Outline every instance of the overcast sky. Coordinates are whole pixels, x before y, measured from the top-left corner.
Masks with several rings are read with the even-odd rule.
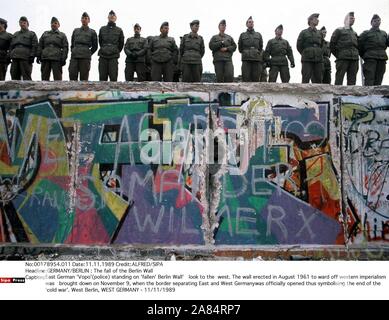
[[[248,17],[252,15],[255,22],[255,29],[262,34],[266,46],[267,41],[274,37],[274,28],[280,24],[284,24],[284,38],[289,41],[294,51],[296,63],[296,68],[291,70],[291,82],[301,82],[301,72],[300,55],[297,51],[296,44],[297,38],[301,30],[307,28],[307,17],[313,13],[320,13],[320,27],[325,25],[328,31],[327,40],[329,41],[332,33],[336,28],[342,26],[346,14],[351,11],[355,11],[356,21],[354,28],[358,34],[370,28],[371,17],[376,13],[380,15],[382,19],[381,29],[389,33],[389,0],[374,0],[370,1],[362,0],[329,0],[323,1],[301,0],[296,1],[280,0],[276,1],[202,0],[171,0],[167,1],[157,0],[134,1],[124,0],[68,0],[63,2],[50,0],[12,0],[2,7],[0,16],[8,21],[8,32],[15,33],[19,28],[18,23],[19,17],[23,15],[27,16],[30,22],[30,30],[35,31],[39,39],[44,31],[49,30],[51,17],[56,16],[61,22],[61,32],[65,32],[70,40],[73,29],[80,26],[80,18],[83,12],[87,11],[91,18],[91,27],[97,31],[107,23],[108,12],[113,9],[118,16],[117,25],[123,29],[126,38],[133,35],[133,24],[138,23],[142,25],[142,36],[159,35],[159,27],[163,21],[170,21],[170,35],[175,37],[178,46],[180,37],[190,31],[189,22],[196,18],[200,20],[200,33],[204,38],[207,50],[203,61],[204,71],[214,72],[211,53],[208,47],[209,41],[213,35],[218,33],[218,24],[221,19],[227,19],[227,32],[238,42],[240,33],[246,30],[245,23]],[[90,80],[98,81],[98,58],[96,53],[92,61]],[[234,55],[235,76],[241,74],[241,56],[238,51]],[[122,51],[119,68],[119,81],[124,81],[125,55]],[[34,63],[33,80],[40,80],[40,66]],[[64,69],[64,80],[68,80],[68,63]],[[335,59],[332,57],[333,80],[335,76]],[[389,69],[383,83],[389,85]],[[359,75],[358,84],[362,84]]]

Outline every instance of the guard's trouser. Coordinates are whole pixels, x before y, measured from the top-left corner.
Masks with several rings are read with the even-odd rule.
[[[243,61],[242,64],[242,81],[245,82],[259,82],[262,71],[263,65],[260,61]]]
[[[336,63],[336,70],[337,68],[336,74],[335,85],[343,85],[344,78],[346,73],[347,73],[347,85],[356,85],[356,82],[357,74],[359,70],[359,61],[357,60],[337,60]]]
[[[232,83],[234,80],[234,67],[232,61],[216,61],[214,62],[216,77],[216,81],[219,83]]]
[[[116,82],[118,78],[118,59],[108,59],[101,57],[99,59],[99,75],[100,81],[108,81],[108,77],[109,78],[111,82]]]
[[[32,72],[32,63],[26,60],[18,59],[14,59],[12,60],[11,69],[11,76],[12,80],[19,80],[30,81],[32,80],[31,76]]]
[[[365,79],[365,86],[377,86],[382,84],[383,78],[386,71],[386,61],[384,60],[366,59],[364,62],[363,67],[363,71]]]
[[[290,79],[290,74],[289,67],[286,65],[272,65],[269,72],[269,82],[277,82],[278,74],[280,74],[281,80],[284,83],[289,83]]]
[[[46,60],[41,62],[41,67],[42,81],[50,81],[50,75],[53,71],[53,75],[54,81],[61,81],[62,79],[62,66],[60,61],[56,61]]]
[[[88,81],[89,79],[89,75],[91,63],[90,59],[76,59],[72,58],[70,62],[69,69],[69,79],[72,81],[78,81],[78,76],[80,79],[80,81]]]
[[[323,75],[323,63],[321,62],[302,62],[302,83],[308,83],[312,80],[312,83],[322,83]]]
[[[163,63],[152,62],[152,66],[151,75],[152,81],[157,81],[162,82],[160,81],[167,82],[171,82],[173,81],[174,71],[174,66],[172,61],[167,61],[169,62]]]

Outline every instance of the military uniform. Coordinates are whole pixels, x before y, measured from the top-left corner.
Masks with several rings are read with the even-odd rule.
[[[146,54],[145,58],[146,76],[146,81],[151,81],[151,58],[150,51],[149,49]],[[150,46],[151,42],[154,37],[155,36],[149,36],[147,37],[147,41],[148,49],[150,48]]]
[[[71,42],[71,59],[69,67],[69,77],[71,81],[77,81],[79,76],[81,81],[88,81],[91,63],[91,59],[93,54],[97,51],[98,46],[98,42],[97,35],[96,31],[86,26],[82,26],[81,28],[76,28],[73,32]]]
[[[263,83],[267,83],[269,78],[269,74],[266,67],[264,65],[262,71],[262,72],[260,76],[259,82]]]
[[[298,37],[297,46],[298,50],[302,56],[302,83],[308,83],[311,81],[314,83],[321,83],[323,78],[323,38],[321,32],[315,28],[310,27],[307,29],[302,31]]]
[[[180,54],[181,60],[180,60],[182,67],[183,75],[182,82],[200,82],[202,75],[202,58],[205,53],[205,47],[203,38],[199,35],[191,33],[183,36],[180,47]]]
[[[359,70],[358,34],[350,27],[343,27],[335,30],[331,38],[330,44],[330,48],[332,53],[336,58],[336,74],[335,85],[343,85],[344,76],[347,72],[347,85],[355,85],[356,83],[357,74]]]
[[[265,52],[265,58],[266,62],[270,65],[269,78],[269,82],[276,82],[279,72],[283,83],[288,83],[290,80],[290,75],[288,62],[287,57],[289,60],[293,67],[295,62],[294,60],[293,51],[288,41],[282,38],[278,38],[276,37],[268,42]]]
[[[12,38],[12,34],[6,32],[7,25],[7,21],[2,19],[0,19],[0,23],[5,26],[3,27],[6,29],[2,32],[0,32],[0,81],[4,81],[6,76],[7,69],[10,62],[10,47]]]
[[[239,51],[242,55],[242,78],[243,82],[258,82],[262,73],[263,65],[263,58],[261,54],[263,50],[263,39],[260,33],[248,29],[247,31],[241,34],[238,43]]]
[[[165,36],[161,34],[160,36],[153,37],[150,43],[150,53],[152,66],[151,75],[152,81],[157,81],[172,82],[174,74],[174,64],[176,64],[178,60],[178,48],[175,41],[172,37]]]
[[[12,60],[11,69],[11,74],[12,80],[31,80],[32,69],[32,65],[36,56],[37,52],[38,44],[38,40],[36,35],[33,31],[25,30],[21,29],[20,31],[16,32],[13,36],[11,43],[10,52],[10,56]],[[22,17],[21,20],[27,21],[26,17]]]
[[[99,62],[99,67],[100,81],[107,81],[109,76],[110,81],[116,82],[118,77],[118,60],[121,52],[124,46],[124,34],[121,28],[117,27],[115,23],[109,22],[108,25],[101,28],[99,34],[99,39],[100,49],[98,53],[100,57]]]
[[[389,46],[389,42],[388,35],[383,30],[373,28],[369,30],[364,32],[360,35],[359,42],[359,48],[360,54],[364,61],[363,70],[365,81],[365,86],[381,85],[386,69],[386,62],[388,59],[386,52],[387,47]]]
[[[234,81],[234,68],[232,60],[233,53],[236,51],[237,47],[236,43],[232,37],[226,34],[219,34],[212,37],[209,44],[209,47],[213,54],[213,61],[215,68],[216,78],[218,83],[229,83]],[[225,52],[221,51],[222,48],[228,48]]]
[[[140,82],[146,81],[146,57],[148,49],[148,41],[144,38],[139,35],[135,34],[134,37],[127,39],[124,50],[127,57],[126,62],[125,77],[126,81],[134,81],[134,72],[136,72],[139,83]]]
[[[323,74],[322,83],[325,84],[331,84],[332,80],[332,70],[330,56],[331,58],[331,53],[330,46],[329,42],[328,42],[323,39]]]
[[[42,77],[42,81],[50,81],[50,76],[52,70],[53,73],[54,81],[62,81],[62,68],[66,63],[69,48],[68,41],[66,35],[58,30],[51,30],[45,32],[41,37],[39,41],[39,46],[37,55],[42,64],[41,69]],[[52,23],[58,20],[53,18]]]

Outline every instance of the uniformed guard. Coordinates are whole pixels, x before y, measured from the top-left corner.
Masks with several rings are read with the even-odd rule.
[[[260,78],[262,71],[262,67],[263,59],[261,54],[263,50],[263,40],[262,36],[259,32],[255,32],[254,27],[254,22],[252,17],[250,16],[246,23],[247,31],[241,34],[238,42],[239,50],[242,55],[242,78],[243,82],[258,82]]]
[[[320,30],[322,34],[323,38],[323,76],[322,83],[325,84],[331,84],[332,80],[332,70],[330,57],[331,57],[330,43],[325,40],[327,33],[327,28],[323,26]]]
[[[381,18],[375,14],[371,21],[371,29],[362,33],[359,39],[359,52],[364,61],[363,67],[364,83],[367,86],[381,85],[386,69],[386,62],[388,58],[386,50],[389,45],[388,35],[384,31],[380,30]]]
[[[308,22],[309,28],[302,31],[299,36],[297,42],[297,48],[302,56],[302,83],[308,83],[312,80],[312,83],[321,83],[323,76],[323,38],[321,32],[316,28],[319,23],[319,14],[315,13],[308,18]]]
[[[202,59],[205,53],[205,47],[203,38],[198,33],[199,28],[200,24],[199,20],[194,20],[190,23],[191,33],[184,35],[181,42],[180,47],[180,60],[182,67],[183,72],[182,79],[183,82],[201,82],[203,68],[202,63]]]
[[[107,81],[109,77],[111,82],[116,82],[118,77],[118,60],[121,52],[124,46],[124,34],[121,28],[116,26],[117,17],[114,11],[110,10],[108,17],[108,24],[100,29],[99,35],[99,39],[100,49],[98,54],[100,58],[99,59],[99,75],[100,81]]]
[[[8,26],[7,21],[1,18],[0,19],[0,81],[4,81],[6,77],[8,66],[10,62],[10,49],[12,37],[12,34],[11,34],[6,31]]]
[[[182,67],[180,51],[178,48],[178,56],[177,61],[174,61],[173,79],[173,82],[180,82],[182,79]],[[183,36],[180,36],[180,43],[182,42]]]
[[[174,65],[178,60],[178,48],[174,39],[174,38],[168,36],[169,30],[169,22],[163,22],[160,28],[161,35],[155,37],[151,40],[149,49],[151,58],[152,68],[151,73],[152,81],[157,81],[172,82],[174,73]]]
[[[42,63],[41,68],[42,77],[42,81],[50,81],[50,76],[52,70],[53,73],[54,81],[62,81],[62,68],[66,63],[69,47],[67,38],[65,34],[59,31],[60,24],[58,19],[54,16],[51,21],[51,30],[44,32],[39,41],[38,51],[37,56],[37,62]]]
[[[11,41],[10,54],[12,62],[11,67],[11,74],[12,80],[31,80],[32,69],[33,63],[37,54],[38,43],[38,39],[35,33],[29,30],[29,22],[26,17],[22,16],[19,21],[19,25],[21,30],[15,33]]]
[[[355,85],[358,71],[359,71],[359,58],[358,37],[357,33],[352,29],[355,22],[355,17],[354,12],[351,12],[346,15],[344,26],[335,30],[331,38],[330,45],[331,52],[336,58],[336,74],[335,85],[343,85],[343,80],[347,72],[347,85]]]
[[[81,28],[76,28],[73,32],[71,42],[71,59],[69,67],[69,77],[71,81],[77,81],[79,76],[81,81],[88,81],[91,64],[91,59],[93,54],[97,51],[98,45],[97,32],[89,27],[90,19],[89,14],[85,12],[82,14],[81,21],[82,25]]]
[[[282,83],[288,83],[290,80],[290,76],[288,60],[289,59],[291,65],[291,69],[295,67],[295,63],[292,49],[288,41],[282,38],[283,32],[283,25],[279,25],[275,30],[276,37],[268,42],[265,52],[265,63],[270,66],[269,77],[269,82],[277,82],[278,74],[280,74]]]
[[[134,26],[134,37],[127,39],[124,50],[127,57],[126,62],[125,77],[126,81],[134,81],[134,73],[137,72],[137,80],[140,82],[146,81],[146,57],[148,49],[148,39],[141,37],[141,27],[137,22]]]
[[[146,81],[152,81],[151,76],[151,61],[150,50],[147,51],[145,59],[146,61],[145,63],[146,67]],[[147,39],[148,49],[150,46],[151,42],[154,37],[155,36],[149,36],[145,39]]]
[[[222,19],[219,24],[219,33],[211,38],[209,45],[209,47],[213,54],[213,62],[215,67],[216,79],[217,83],[232,83],[234,80],[234,68],[232,60],[232,57],[237,48],[237,46],[233,38],[229,35],[225,33],[226,27],[226,20]]]

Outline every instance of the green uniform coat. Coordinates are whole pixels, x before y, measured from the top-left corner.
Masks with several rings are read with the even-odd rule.
[[[47,61],[55,61],[59,62],[64,65],[66,62],[68,55],[69,46],[68,41],[66,35],[58,30],[55,31],[51,30],[43,33],[39,41],[39,43],[37,55],[41,61],[49,60]]]

